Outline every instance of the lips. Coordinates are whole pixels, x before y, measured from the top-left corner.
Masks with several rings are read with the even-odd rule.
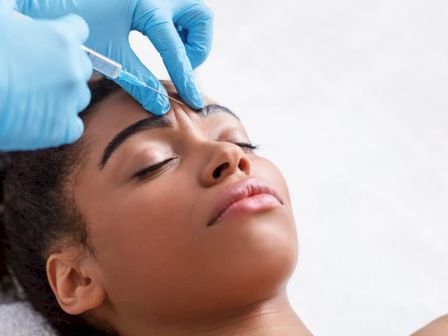
[[[283,204],[282,200],[276,191],[264,181],[257,178],[250,178],[228,185],[221,193],[218,197],[211,217],[212,219],[207,226],[212,226],[224,219],[243,214],[257,212],[270,209]]]

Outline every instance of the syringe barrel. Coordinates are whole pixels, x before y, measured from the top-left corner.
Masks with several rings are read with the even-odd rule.
[[[82,45],[82,49],[85,51],[92,62],[94,69],[99,72],[113,79],[119,77],[122,69],[122,65],[110,59],[105,56],[94,51]]]

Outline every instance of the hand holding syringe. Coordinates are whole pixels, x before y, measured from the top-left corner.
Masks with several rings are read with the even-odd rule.
[[[131,73],[123,69],[122,65],[112,60],[107,57],[88,48],[82,45],[82,49],[85,51],[92,62],[93,67],[95,70],[112,79],[119,79],[127,82],[134,85],[147,88],[154,91],[159,94],[164,96],[183,105],[183,103],[176,99],[171,97],[165,93],[158,90],[148,85],[148,84],[141,80]]]

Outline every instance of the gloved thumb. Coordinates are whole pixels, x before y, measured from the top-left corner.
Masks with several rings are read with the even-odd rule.
[[[65,137],[63,140],[63,143],[66,144],[72,143],[76,141],[82,136],[84,129],[84,125],[82,120],[78,115],[70,120],[67,126]]]
[[[148,88],[135,85],[117,78],[116,82],[127,91],[148,111],[159,116],[165,114],[169,111],[170,107],[168,99],[155,91]],[[124,54],[126,57],[121,60],[123,67],[124,68],[150,87],[162,93],[167,94],[166,90],[160,82],[141,62],[129,46]]]

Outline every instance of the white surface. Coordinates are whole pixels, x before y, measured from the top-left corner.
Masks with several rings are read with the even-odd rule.
[[[199,72],[200,82],[205,92],[240,115],[249,130],[254,142],[263,144],[261,154],[270,157],[280,166],[288,181],[294,201],[301,249],[299,264],[289,286],[290,298],[297,312],[316,335],[408,335],[437,316],[448,312],[448,115],[447,111],[448,69],[448,2],[425,0],[316,0],[312,1],[210,0],[216,16],[214,51]],[[143,58],[162,77],[161,64],[150,54]],[[133,44],[141,51],[145,43],[133,35]]]
[[[56,336],[55,332],[48,325],[42,316],[32,309],[30,304],[23,302],[15,302],[17,303],[3,304],[0,305],[0,336]]]

